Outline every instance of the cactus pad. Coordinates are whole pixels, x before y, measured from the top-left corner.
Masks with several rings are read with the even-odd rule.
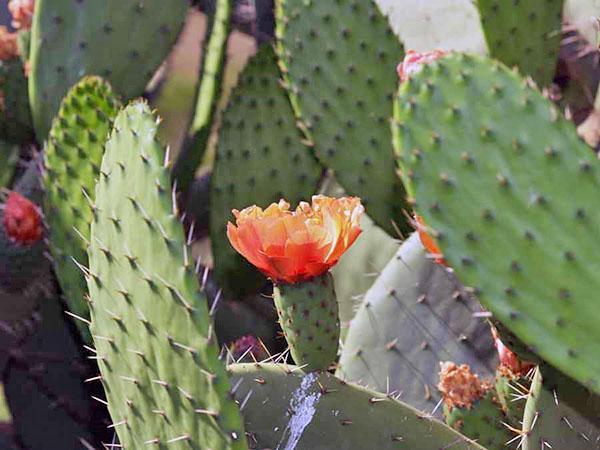
[[[484,375],[492,375],[494,368],[495,352],[488,326],[484,319],[472,317],[481,307],[463,291],[459,283],[443,268],[427,258],[418,236],[415,232],[392,258],[367,293],[359,310],[351,323],[340,359],[339,376],[350,381],[358,382],[381,392],[402,392],[401,400],[426,413],[434,410],[441,396],[436,388],[438,371],[440,362],[451,360],[471,365],[475,371]]]
[[[23,144],[32,142],[34,139],[34,134],[28,97],[27,79],[25,77],[23,64],[20,58],[16,57],[6,61],[0,61],[0,138],[14,144]]]
[[[288,99],[280,85],[278,71],[273,50],[268,46],[264,46],[245,69],[224,115],[211,183],[211,212],[210,216],[212,248],[215,260],[215,273],[224,289],[254,291],[264,282],[264,278],[231,247],[226,235],[226,223],[233,218],[231,209],[241,209],[253,204],[264,207],[283,198],[293,205],[302,200],[309,200],[311,195],[315,193],[321,173],[321,169],[310,153],[309,149],[303,145],[294,124],[295,120]]]
[[[107,83],[96,77],[87,77],[74,86],[64,100],[51,130],[45,153],[45,209],[49,230],[50,245],[58,278],[67,302],[72,313],[85,318],[89,318],[89,310],[86,299],[87,287],[83,272],[77,264],[87,266],[87,248],[89,243],[95,183],[99,175],[99,171],[105,144],[119,105]],[[87,341],[91,339],[87,327],[83,322],[77,321]]]
[[[141,95],[146,85],[170,50],[183,24],[188,6],[188,0],[177,0],[166,2],[162,0],[107,0],[101,1],[37,0],[32,28],[29,87],[29,95],[36,132],[39,140],[45,139],[62,100],[72,86],[85,75],[97,75],[107,79],[123,98],[128,99]]]
[[[218,349],[208,313],[206,296],[201,293],[191,260],[191,251],[186,246],[181,225],[173,208],[170,174],[163,164],[164,152],[156,140],[157,122],[145,104],[138,102],[127,107],[118,115],[102,161],[100,180],[96,189],[96,213],[91,226],[88,284],[91,300],[92,331],[112,417],[122,445],[128,448],[142,448],[151,444],[170,449],[247,449],[238,407],[229,396],[229,383],[224,365],[218,358]]]
[[[541,369],[537,369],[534,376],[525,409],[523,424],[522,450],[536,450],[543,448],[583,450],[584,449],[600,449],[600,429],[597,424],[600,411],[597,407],[590,416],[583,416],[565,402],[560,388],[550,388],[545,381]],[[592,422],[586,417],[593,417]]]
[[[522,74],[531,76],[534,80],[542,86],[548,86],[552,81],[555,74],[559,51],[561,37],[562,15],[564,0],[523,0],[510,2],[501,0],[477,0],[482,25],[491,56],[501,61],[508,66],[518,66]]]
[[[482,450],[483,448],[437,421],[422,415],[412,408],[381,394],[341,381],[329,374],[305,373],[293,367],[269,364],[239,364],[230,366],[231,381],[237,388],[234,395],[240,402],[249,436],[249,441],[257,449],[271,448],[303,450],[356,449],[375,449],[382,450],[403,449],[438,450],[444,448],[467,450]]]
[[[395,66],[403,57],[402,46],[391,30],[385,18],[371,0],[349,1],[277,0],[277,51],[286,86],[302,128],[314,145],[314,149],[319,160],[336,171],[336,178],[349,194],[360,197],[370,217],[390,234],[396,235],[395,222],[401,230],[407,232],[411,230],[402,211],[406,208],[403,189],[394,170],[389,121],[392,110],[391,102],[397,81]]]
[[[444,414],[448,425],[452,427],[483,445],[489,450],[503,450],[507,448],[507,444],[513,437],[512,433],[505,424],[506,418],[502,410],[501,406],[496,402],[494,389],[486,393],[484,397],[475,402],[470,408],[455,407],[451,409],[446,405],[444,405]]]
[[[274,299],[282,329],[290,348],[290,352],[297,365],[302,367],[304,371],[319,370],[327,370],[336,359],[340,332],[340,327],[338,307],[332,275],[328,272],[309,280],[293,284],[274,284]]]
[[[600,214],[594,206],[600,186],[600,168],[594,154],[579,139],[573,125],[565,120],[550,101],[501,64],[481,58],[455,54],[426,67],[401,87],[395,113],[396,141],[400,164],[418,212],[435,232],[445,258],[454,269],[458,277],[500,321],[536,353],[568,375],[600,394],[600,309],[594,299],[600,288],[600,280],[596,275],[600,267],[595,249],[600,229]]]

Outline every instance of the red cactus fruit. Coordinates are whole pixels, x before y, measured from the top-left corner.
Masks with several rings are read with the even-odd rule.
[[[420,53],[413,50],[408,50],[403,61],[397,67],[397,72],[402,82],[406,81],[410,76],[420,71],[423,65],[430,63],[448,54],[448,52],[443,50],[436,50],[428,52]]]
[[[4,206],[3,225],[6,233],[10,239],[19,244],[24,245],[31,245],[41,239],[43,232],[42,220],[39,207],[27,199],[17,192],[11,191]]]

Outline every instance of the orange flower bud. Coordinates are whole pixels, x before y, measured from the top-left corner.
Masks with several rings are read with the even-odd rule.
[[[397,72],[402,82],[406,81],[412,75],[420,71],[423,65],[430,63],[448,54],[448,52],[443,50],[436,50],[429,52],[420,53],[413,50],[408,50],[402,63],[397,66]]]
[[[232,211],[236,218],[236,225],[228,223],[227,234],[231,244],[236,250],[263,273],[275,282],[294,283],[321,275],[335,265],[341,256],[353,243],[361,232],[360,221],[364,211],[359,198],[347,197],[335,199],[320,195],[312,197],[312,205],[301,201],[295,211],[290,211],[290,204],[283,200],[272,204],[264,210],[255,205],[240,211],[236,210]]]
[[[443,257],[443,255],[434,238],[427,232],[427,228],[422,218],[415,214],[415,222],[418,233],[422,244],[430,255],[433,257],[435,262],[442,265],[446,266],[447,265]]]
[[[514,375],[526,375],[535,365],[531,362],[522,360],[502,342],[496,329],[492,326],[492,333],[494,340],[494,344],[497,350],[499,358],[501,370],[507,369]]]

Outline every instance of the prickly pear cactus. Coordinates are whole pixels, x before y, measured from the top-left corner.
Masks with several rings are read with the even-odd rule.
[[[211,206],[210,229],[216,276],[224,289],[237,292],[255,292],[265,279],[240,256],[233,249],[227,240],[226,227],[228,221],[233,220],[231,209],[241,209],[252,204],[264,207],[283,198],[294,205],[303,200],[309,200],[311,195],[315,193],[321,173],[321,169],[301,140],[294,123],[294,116],[285,93],[279,83],[279,75],[273,51],[269,46],[264,46],[249,64],[242,75],[224,115],[211,183],[210,202]]]
[[[235,364],[228,369],[233,383],[236,387],[235,396],[240,403],[252,447],[261,449],[268,448],[283,448],[301,450],[328,450],[334,446],[340,449],[410,449],[437,450],[443,448],[479,450],[483,448],[437,421],[427,417],[410,407],[387,396],[341,381],[327,373],[304,373],[296,367],[271,364]]]
[[[102,162],[100,180],[96,189],[97,214],[92,222],[89,255],[88,287],[91,299],[91,329],[106,390],[109,409],[122,445],[129,448],[141,448],[150,444],[177,449],[197,448],[230,449],[246,449],[245,434],[237,406],[230,398],[230,387],[224,365],[218,358],[218,348],[208,312],[206,298],[200,291],[190,251],[187,247],[172,199],[170,176],[164,165],[165,153],[156,139],[158,121],[144,103],[136,102],[124,109],[118,116]]]
[[[89,318],[89,309],[86,298],[87,294],[87,286],[81,266],[88,267],[87,250],[90,237],[90,225],[94,207],[95,184],[98,177],[105,144],[110,131],[119,106],[109,85],[98,77],[86,77],[74,86],[63,101],[58,115],[53,124],[45,151],[45,164],[44,183],[46,191],[45,202],[45,209],[49,230],[50,245],[57,275],[71,312],[85,319]],[[81,321],[76,321],[87,341],[91,341],[87,325]]]
[[[450,360],[471,365],[476,372],[489,376],[493,374],[496,356],[488,326],[484,318],[473,316],[481,309],[446,270],[429,259],[419,240],[418,234],[414,233],[400,248],[388,263],[367,293],[358,312],[351,322],[341,355],[337,374],[343,379],[360,383],[372,389],[386,393],[399,392],[403,401],[420,410],[429,412],[434,411],[440,399],[440,395],[436,388],[438,371],[440,362]]]
[[[435,230],[442,252],[460,280],[476,292],[480,301],[519,338],[545,360],[598,393],[600,389],[600,335],[599,330],[600,310],[592,300],[600,287],[594,270],[598,263],[594,250],[595,234],[600,227],[600,216],[593,207],[600,180],[596,157],[579,139],[573,125],[565,120],[550,102],[517,75],[498,63],[477,57],[454,55],[427,66],[401,87],[395,110],[396,141],[401,169],[419,215]],[[510,243],[510,252],[498,251]]]
[[[84,75],[98,75],[108,80],[120,96],[129,99],[140,95],[158,67],[170,50],[181,29],[188,6],[188,0],[175,0],[168,2],[160,0],[108,0],[103,2],[62,0],[37,0],[32,29],[30,62],[29,95],[37,137],[41,142],[45,139],[62,100],[70,88]]]
[[[541,86],[547,86],[553,81],[558,59],[561,35],[562,16],[564,0],[522,0],[510,2],[499,0],[477,0],[477,4],[483,29],[491,56],[501,61],[508,66],[517,66],[523,75],[530,76]]]
[[[402,211],[407,208],[402,187],[394,171],[388,119],[391,113],[391,102],[397,79],[394,68],[403,55],[403,47],[391,30],[385,18],[371,0],[349,1],[276,0],[277,25],[276,36],[279,62],[286,86],[300,125],[321,162],[336,171],[336,177],[349,195],[360,196],[374,222],[396,237],[398,228],[407,233],[411,229]]]

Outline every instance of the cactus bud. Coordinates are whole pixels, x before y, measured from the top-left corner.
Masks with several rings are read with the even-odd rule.
[[[31,245],[41,239],[43,231],[41,215],[39,207],[15,191],[9,193],[7,200],[4,206],[3,226],[8,237],[15,242],[22,245]]]

